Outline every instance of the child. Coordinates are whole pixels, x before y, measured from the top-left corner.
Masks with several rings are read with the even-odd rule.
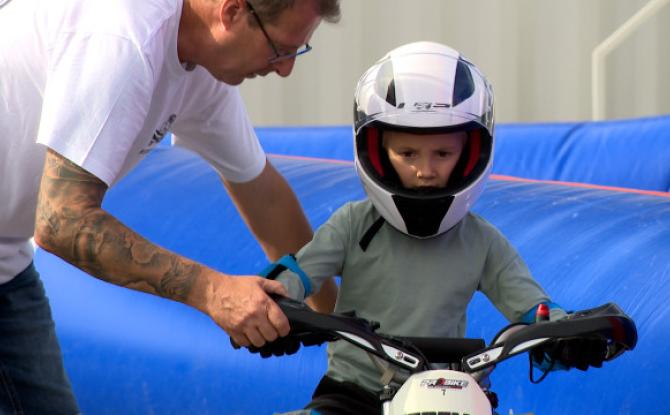
[[[355,98],[355,144],[356,166],[370,200],[344,204],[315,234],[313,240],[297,253],[296,260],[301,272],[293,265],[276,277],[287,286],[292,298],[303,299],[330,277],[342,275],[335,312],[354,310],[361,317],[381,323],[380,332],[390,335],[424,337],[461,337],[465,335],[467,306],[476,290],[483,292],[507,319],[513,322],[533,318],[539,303],[552,303],[552,319],[564,316],[530,274],[525,264],[502,234],[486,221],[469,211],[481,193],[491,168],[493,145],[493,94],[490,85],[478,69],[449,47],[432,42],[417,42],[394,49],[367,71],[358,82]],[[364,352],[342,340],[328,346],[328,370],[308,407],[323,415],[379,413],[380,374]]]

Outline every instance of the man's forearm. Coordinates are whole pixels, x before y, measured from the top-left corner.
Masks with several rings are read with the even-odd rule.
[[[102,209],[95,211],[89,211],[84,216],[63,218],[45,222],[54,227],[48,230],[52,237],[49,241],[45,237],[37,238],[39,245],[92,275],[113,284],[147,292],[182,302],[186,302],[196,280],[202,273],[203,266],[166,250],[153,244],[132,231]],[[46,229],[42,228],[37,234],[44,234]]]
[[[36,215],[36,228],[35,239],[38,245],[91,274],[113,284],[143,291],[186,303],[196,281],[205,267],[153,244],[130,229],[99,207],[106,190],[106,185],[74,164],[50,151],[45,164]]]

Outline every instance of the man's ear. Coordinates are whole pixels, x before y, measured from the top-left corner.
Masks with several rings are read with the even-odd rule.
[[[247,6],[245,0],[222,0],[219,7],[219,17],[222,24],[227,28],[245,18],[246,18]]]

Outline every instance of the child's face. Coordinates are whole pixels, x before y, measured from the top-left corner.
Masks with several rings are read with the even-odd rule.
[[[445,187],[454,168],[460,157],[467,136],[465,132],[431,134],[427,135],[419,135],[405,132],[393,131],[384,131],[384,146],[387,150],[389,159],[399,176],[402,184],[406,188],[411,189],[425,187],[431,187],[440,188]]]

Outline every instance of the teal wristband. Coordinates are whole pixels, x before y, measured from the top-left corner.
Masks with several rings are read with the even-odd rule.
[[[308,297],[312,292],[312,288],[311,281],[304,271],[301,268],[293,255],[289,254],[284,256],[277,261],[267,266],[259,275],[265,277],[265,278],[274,280],[282,272],[287,269],[297,274],[300,279],[304,289],[304,297]]]
[[[304,297],[308,297],[312,292],[312,286],[311,281],[309,278],[299,265],[293,255],[284,255],[277,263],[280,265],[282,265],[291,271],[298,275],[302,283],[305,292]]]

